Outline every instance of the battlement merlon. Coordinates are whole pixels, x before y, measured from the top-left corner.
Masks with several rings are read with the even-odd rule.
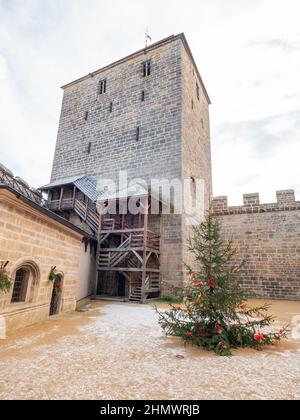
[[[295,201],[295,193],[293,189],[286,190],[280,190],[276,192],[277,201],[273,203],[260,203],[259,193],[249,193],[243,195],[243,205],[239,206],[228,206],[228,197],[224,196],[214,197],[212,200],[212,210],[215,215],[237,214],[246,213],[259,213],[276,211],[293,210],[300,210],[300,201]]]

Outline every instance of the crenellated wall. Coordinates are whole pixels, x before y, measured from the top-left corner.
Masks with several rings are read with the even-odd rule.
[[[237,250],[236,261],[246,260],[245,265],[241,274],[241,283],[245,289],[252,290],[259,296],[269,298],[300,300],[300,201],[295,201],[295,195],[293,190],[283,190],[276,193],[277,199],[276,203],[261,204],[257,193],[243,195],[243,206],[228,206],[227,196],[216,197],[212,201],[213,212],[221,221],[223,238],[227,240],[232,239]]]

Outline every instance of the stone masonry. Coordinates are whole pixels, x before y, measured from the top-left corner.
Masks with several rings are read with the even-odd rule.
[[[0,261],[9,261],[7,268],[8,275],[15,280],[16,271],[25,264],[30,265],[35,273],[35,278],[27,293],[31,293],[26,301],[18,303],[11,303],[13,290],[7,293],[0,292],[0,327],[5,319],[6,331],[10,332],[47,319],[49,315],[49,309],[53,286],[49,279],[50,268],[54,266],[64,275],[62,289],[60,297],[60,312],[66,312],[75,310],[78,286],[82,283],[79,275],[83,276],[85,283],[88,276],[82,266],[82,260],[89,257],[89,253],[84,251],[83,236],[44,214],[40,210],[29,205],[20,200],[17,195],[5,189],[0,189]]]
[[[180,34],[163,40],[65,86],[51,181],[77,175],[86,175],[98,182],[107,179],[117,180],[119,170],[127,170],[129,180],[138,177],[150,182],[152,178],[166,179],[203,178],[206,186],[205,204],[208,206],[211,190],[211,164],[209,118],[209,107],[210,101],[184,35]],[[186,242],[189,230],[185,225],[185,214],[181,215],[163,215],[162,220],[161,269],[162,279],[177,284],[182,283],[185,275],[184,261],[187,257]],[[143,63],[150,61],[151,74],[143,78]],[[106,93],[100,93],[101,83],[106,80]],[[140,131],[137,139],[137,127]]]
[[[220,220],[222,227],[222,235],[225,240],[233,239],[233,244],[237,248],[236,263],[245,260],[245,265],[241,273],[241,283],[244,288],[255,292],[258,296],[272,298],[300,300],[300,201],[295,201],[294,190],[277,191],[277,203],[260,204],[259,194],[245,194],[243,206],[228,207],[226,196],[214,198],[212,203],[214,213]]]

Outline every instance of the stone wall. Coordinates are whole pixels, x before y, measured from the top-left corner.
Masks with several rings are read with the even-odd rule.
[[[294,190],[277,191],[277,203],[260,204],[259,194],[245,194],[243,206],[236,206],[228,207],[226,196],[214,198],[212,203],[214,212],[222,223],[222,234],[224,239],[228,240],[232,238],[234,245],[237,249],[236,261],[246,260],[245,266],[241,274],[241,283],[245,289],[254,291],[257,295],[267,298],[290,299],[300,300],[300,202],[295,200]]]
[[[14,194],[7,190],[1,188],[0,193],[0,261],[8,261],[7,270],[10,277],[14,279],[16,271],[24,264],[33,268],[35,276],[29,291],[30,297],[23,303],[11,303],[12,290],[8,293],[0,293],[0,317],[5,320],[7,333],[42,320],[48,319],[50,303],[53,285],[48,279],[51,267],[56,266],[59,271],[63,273],[63,282],[60,306],[60,312],[66,312],[74,310],[76,305],[76,290],[78,285],[83,245],[82,236],[38,211],[17,198]],[[82,281],[87,282],[87,274],[81,269]]]
[[[204,209],[208,209],[212,191],[212,177],[211,154],[210,132],[209,111],[209,106],[210,102],[197,69],[186,48],[182,44],[182,81],[183,85],[182,94],[182,166],[183,179],[191,180],[191,196],[193,199],[193,206],[196,202],[196,197],[193,184],[194,180],[204,180]],[[193,257],[188,250],[187,240],[191,234],[191,226],[188,222],[189,215],[184,212],[182,224],[183,250],[183,263],[188,264],[192,263]],[[182,272],[186,273],[185,265]]]
[[[127,170],[130,179],[140,177],[148,181],[154,177],[178,178],[181,174],[181,53],[181,38],[172,39],[172,41],[162,42],[156,47],[151,47],[105,68],[88,77],[65,86],[51,181],[71,176],[85,174],[95,179],[117,179],[119,170]],[[147,60],[151,60],[151,75],[143,78],[142,65]],[[106,78],[106,93],[99,95],[99,82]],[[137,126],[140,130],[139,140],[135,139]],[[142,91],[144,91],[144,101],[142,101]]]
[[[209,99],[184,35],[180,34],[163,40],[76,81],[64,86],[64,94],[52,174],[52,181],[66,177],[85,174],[105,186],[105,179],[117,180],[118,171],[127,170],[129,180],[139,177],[148,182],[153,178],[166,179],[171,183],[173,179],[182,180],[186,178],[197,177],[204,178],[206,185],[206,204],[208,205],[211,187],[211,166],[209,124]],[[184,261],[188,256],[186,250],[186,240],[189,231],[186,227],[184,215],[162,215],[161,266],[162,280],[175,284],[181,283],[184,279]],[[142,65],[147,60],[151,60],[151,75],[143,78]],[[99,94],[99,81],[106,79],[106,94]],[[139,127],[139,141],[136,137],[136,127]],[[197,96],[196,83],[199,88],[199,100]],[[144,91],[144,101],[141,100]]]

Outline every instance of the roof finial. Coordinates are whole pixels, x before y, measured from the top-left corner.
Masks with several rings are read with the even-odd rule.
[[[150,35],[149,34],[149,30],[147,26],[145,36],[146,39],[145,42],[145,48],[149,47],[148,46],[148,41],[151,42],[152,42],[152,39]]]

